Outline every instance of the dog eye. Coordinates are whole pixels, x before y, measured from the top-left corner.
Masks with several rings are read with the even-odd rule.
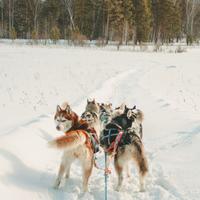
[[[66,120],[61,120],[61,122],[66,122]]]

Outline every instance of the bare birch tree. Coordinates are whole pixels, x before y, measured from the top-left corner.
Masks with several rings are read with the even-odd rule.
[[[38,30],[38,19],[40,4],[40,0],[27,0],[27,3],[32,15],[33,19],[33,24],[34,30],[37,34]]]
[[[186,8],[185,7],[186,21],[186,30],[187,44],[191,42],[192,42],[193,33],[194,23],[194,19],[197,13],[198,9],[198,5],[200,5],[200,0],[185,0],[185,4]]]
[[[72,30],[74,31],[76,27],[75,26],[73,15],[73,0],[63,0],[63,1],[65,5],[66,11],[68,12],[70,20]]]

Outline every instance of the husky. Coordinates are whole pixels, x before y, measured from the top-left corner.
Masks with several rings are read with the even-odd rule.
[[[135,121],[136,122],[131,124],[133,125],[129,128],[130,133],[133,129],[137,134],[138,132],[138,135],[142,140],[143,136],[143,128],[142,123],[144,119],[144,115],[142,111],[141,110],[136,108],[136,106],[132,107],[134,108],[129,109],[128,116],[129,118],[133,118]],[[126,106],[125,109],[128,109]]]
[[[82,187],[84,192],[88,191],[88,181],[91,174],[93,168],[94,154],[93,147],[91,141],[91,139],[87,133],[88,128],[88,124],[84,120],[80,119],[76,113],[72,111],[69,105],[66,102],[63,107],[58,105],[54,119],[56,124],[56,129],[63,132],[65,135],[58,138],[48,143],[49,147],[51,147],[63,150],[63,154],[62,159],[60,166],[59,172],[54,185],[54,188],[58,189],[60,187],[62,178],[65,174],[65,178],[68,178],[70,173],[70,167],[74,160],[78,159],[80,161],[83,171],[83,185]]]
[[[125,103],[122,103],[120,106],[115,108],[112,113],[112,118],[114,118],[118,116],[123,114],[125,111],[126,106]]]
[[[85,111],[86,112],[82,113],[81,118],[87,122],[89,126],[89,128],[94,129],[98,137],[100,136],[100,124],[99,115],[100,109],[99,104],[94,100],[96,99],[91,100],[93,101],[87,100],[87,104],[85,110]]]
[[[140,131],[137,131],[137,132],[141,139],[143,138],[143,128],[142,124],[144,119],[144,115],[142,111],[141,110],[136,108],[136,106],[133,106],[133,108],[129,109],[124,103],[122,104],[118,107],[113,110],[112,118],[114,118],[118,116],[123,114],[128,108],[129,112],[130,117],[129,115],[129,117],[130,119],[132,115],[134,117],[137,122],[138,123],[134,123],[133,122],[132,127],[128,128],[131,130],[132,129],[136,129],[136,128]]]
[[[106,124],[108,123],[112,120],[112,116],[113,112],[112,105],[111,103],[107,104],[102,103],[101,105],[100,103],[100,116],[101,126],[101,130],[102,130],[104,129]]]
[[[95,113],[99,118],[99,113],[100,109],[99,104],[94,100],[96,99],[91,100],[87,99],[87,104],[85,110],[86,112],[90,112]]]
[[[139,170],[140,187],[140,191],[144,191],[144,178],[148,171],[148,165],[142,141],[139,135],[140,130],[136,128],[138,123],[137,118],[137,114],[133,113],[134,109],[130,109],[125,107],[124,113],[113,118],[110,123],[108,123],[103,131],[100,139],[100,143],[106,152],[107,151],[110,156],[114,155],[114,162],[115,170],[118,176],[118,182],[116,190],[120,190],[122,185],[123,179],[123,172],[127,167],[130,160],[133,160],[136,164]],[[115,146],[111,150],[112,144],[116,145],[116,139],[121,132],[122,136],[119,142],[118,140],[117,147],[115,150]]]

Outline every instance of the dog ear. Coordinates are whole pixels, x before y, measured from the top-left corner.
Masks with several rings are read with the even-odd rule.
[[[66,108],[67,109],[65,109],[68,114],[72,113],[71,112],[71,109],[68,105]]]
[[[62,110],[61,108],[58,104],[57,106],[57,112],[63,111]]]
[[[132,115],[132,114],[131,110],[128,110],[127,114],[127,118],[130,119]]]
[[[125,104],[123,102],[120,106],[120,109],[125,110],[127,108]]]
[[[109,108],[112,108],[112,103],[110,103],[108,104]]]
[[[95,99],[93,97],[92,103],[96,104],[95,103]]]
[[[130,110],[125,104],[124,109],[124,113],[126,113]]]
[[[132,109],[134,109],[132,110],[136,109],[136,105],[134,105]]]

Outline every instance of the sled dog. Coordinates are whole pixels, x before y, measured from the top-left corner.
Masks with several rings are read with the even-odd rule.
[[[112,110],[112,105],[111,103],[107,104],[102,103],[101,105],[100,103],[100,118],[101,126],[101,130],[103,130],[103,128],[104,128],[106,124],[110,122],[112,118],[113,108]]]
[[[89,127],[89,128],[93,128],[95,130],[98,137],[100,136],[100,124],[99,115],[100,109],[99,105],[95,100],[95,99],[91,100],[87,100],[87,104],[85,110],[85,111],[81,116],[81,118],[85,120],[88,123]]]
[[[116,172],[118,176],[118,184],[116,190],[120,190],[122,185],[123,179],[123,172],[127,167],[130,160],[134,161],[139,170],[140,186],[140,190],[143,191],[144,189],[144,178],[148,171],[148,166],[146,157],[143,144],[139,134],[140,129],[134,127],[138,127],[137,112],[135,115],[135,107],[131,109],[125,106],[124,113],[113,118],[110,123],[107,124],[102,132],[100,140],[100,144],[104,149],[109,154],[114,156],[114,164]],[[117,141],[119,135],[121,133],[121,138]],[[115,150],[115,146],[117,142],[117,148]],[[111,149],[112,145],[114,147]]]
[[[88,181],[92,171],[93,165],[93,161],[94,153],[91,141],[87,133],[88,128],[88,124],[83,120],[79,119],[78,115],[72,111],[69,105],[66,102],[63,107],[58,105],[54,119],[56,124],[56,129],[63,132],[64,135],[48,143],[50,147],[56,148],[62,150],[63,150],[63,154],[62,159],[59,170],[54,186],[55,188],[59,188],[61,181],[63,177],[68,178],[70,174],[70,169],[71,165],[75,159],[79,160],[81,164],[83,172],[83,180],[82,187],[84,192],[88,190]]]

